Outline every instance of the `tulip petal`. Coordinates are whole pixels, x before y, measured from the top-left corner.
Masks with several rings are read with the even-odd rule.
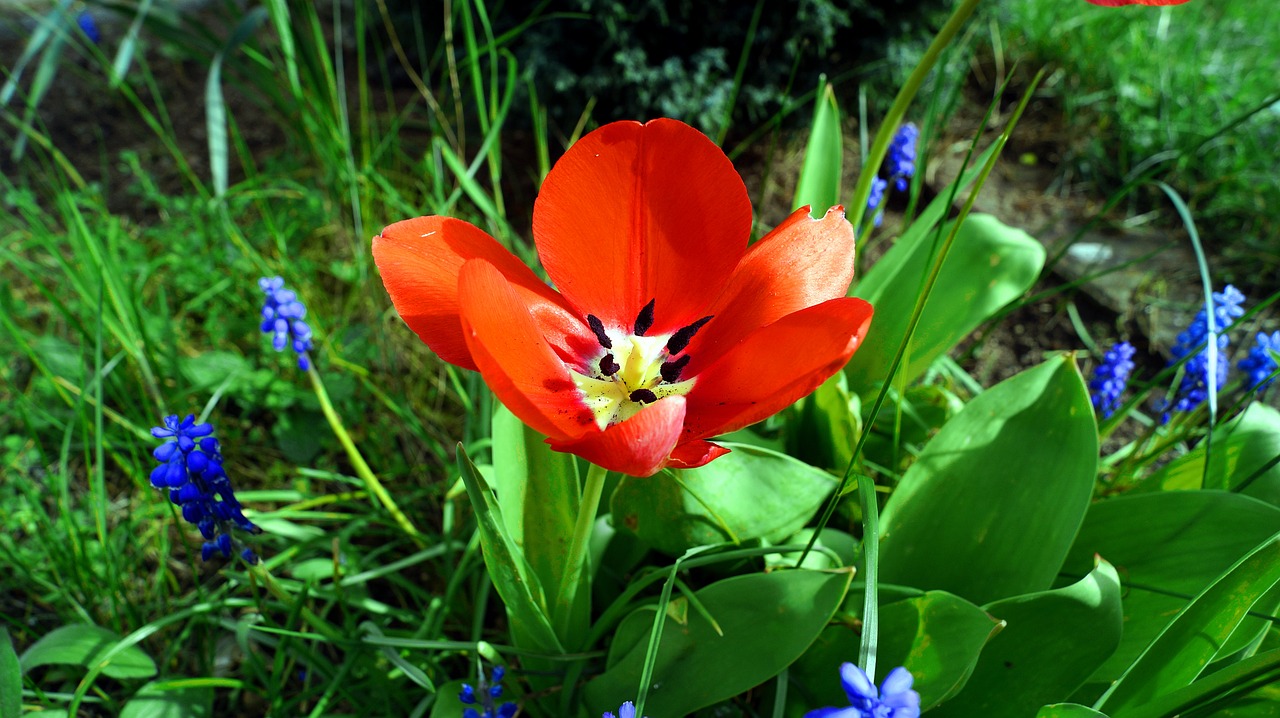
[[[532,228],[541,260],[556,287],[582,314],[593,313],[611,327],[628,329],[648,302],[655,300],[656,318],[651,334],[671,332],[703,316],[746,249],[753,214],[745,186],[722,150],[698,130],[673,120],[661,119],[647,123],[617,122],[602,127],[577,141],[549,172],[535,203]]]
[[[750,334],[695,377],[696,383],[687,396],[689,406],[684,441],[709,437],[738,429],[764,419],[808,394],[845,365],[863,339],[872,317],[872,305],[858,298],[838,298],[791,314]]]
[[[691,359],[684,371],[687,376],[695,375],[714,362],[734,344],[754,331],[792,313],[828,300],[845,296],[854,274],[855,237],[841,207],[833,207],[819,220],[810,219],[808,208],[799,209],[748,250],[730,278],[724,292],[706,313],[715,316],[693,339],[687,351]]]
[[[373,241],[373,254],[388,292],[400,316],[439,357],[453,364],[473,370],[477,368],[465,341],[459,316],[459,273],[464,263],[471,259],[483,259],[496,268],[518,292],[550,343],[565,357],[581,355],[594,346],[594,337],[561,296],[543,282],[518,259],[482,230],[464,221],[438,216],[429,216],[402,221],[388,226]]]
[[[554,450],[572,453],[609,470],[639,477],[650,476],[663,468],[676,446],[686,414],[686,399],[681,396],[670,396],[646,407],[630,419],[608,427],[603,431],[594,431],[574,441],[547,440]]]
[[[520,293],[496,267],[484,259],[472,259],[463,264],[459,278],[458,298],[461,308],[461,320],[468,350],[488,386],[507,408],[528,425],[542,434],[562,440],[577,438],[590,431],[597,431],[594,416],[584,403],[571,375],[544,336]]]
[[[694,468],[704,465],[721,456],[730,453],[729,449],[714,443],[701,440],[695,440],[678,445],[672,452],[667,462],[667,466],[675,468]]]

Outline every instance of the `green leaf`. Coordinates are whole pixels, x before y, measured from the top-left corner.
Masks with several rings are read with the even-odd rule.
[[[35,667],[45,665],[76,665],[86,667],[94,666],[102,656],[118,644],[121,638],[111,630],[90,624],[74,624],[55,629],[32,645],[21,655],[20,662],[23,672],[29,672]],[[116,679],[148,678],[155,675],[157,671],[154,661],[140,648],[135,645],[126,648],[112,658],[100,673]]]
[[[915,679],[913,687],[920,695],[922,709],[927,710],[952,696],[964,686],[984,646],[1000,628],[1000,624],[979,607],[952,594],[931,590],[919,596],[884,604],[879,613],[878,673],[885,675],[896,666],[906,667]],[[838,676],[840,663],[856,661],[860,635],[851,625],[833,625],[825,629],[813,646],[792,668],[791,677],[800,685],[792,705],[804,704],[812,708],[847,704]],[[859,596],[852,593],[847,605]]]
[[[701,468],[686,470],[667,470],[648,478],[623,477],[611,499],[614,526],[631,531],[658,550],[677,556],[692,547],[727,542],[739,542],[760,538],[776,542],[796,532],[808,522],[836,483],[826,472],[780,453],[752,445],[725,443],[733,452]]]
[[[1195,449],[1177,458],[1144,482],[1144,486],[1165,489],[1199,489],[1203,478],[1206,488],[1234,489],[1244,481],[1253,479],[1241,492],[1280,507],[1280,464],[1274,461],[1280,454],[1280,411],[1255,401],[1237,418],[1221,423],[1214,429],[1209,470],[1205,472],[1205,443],[1201,442]]]
[[[463,683],[473,683],[472,680],[459,679],[442,685],[436,694],[436,700],[432,707],[430,718],[461,718],[465,707],[457,698],[462,689]]]
[[[821,218],[830,207],[840,204],[843,149],[840,122],[840,113],[832,84],[825,82],[818,96],[813,122],[792,206],[796,209],[809,205],[811,217]]]
[[[942,267],[900,368],[907,383],[920,376],[929,365],[1004,306],[1018,297],[1034,283],[1044,265],[1045,253],[1041,244],[1022,230],[1005,225],[991,215],[973,214],[963,224]],[[864,395],[885,381],[896,351],[904,339],[919,290],[933,262],[933,232],[905,233],[855,287],[854,295],[869,301],[875,308],[875,318],[864,341],[846,368],[851,390]],[[948,224],[942,228],[943,236],[950,231]]]
[[[1096,554],[1113,564],[1124,578],[1124,634],[1117,652],[1096,672],[1091,681],[1106,684],[1117,679],[1156,637],[1178,611],[1195,595],[1252,548],[1280,529],[1280,509],[1252,498],[1219,491],[1175,492],[1123,495],[1092,505],[1063,566],[1064,576],[1081,576],[1090,571]],[[1242,623],[1239,633],[1223,649],[1228,652],[1241,649],[1266,625],[1261,619],[1251,618]]]
[[[842,472],[853,458],[853,449],[862,430],[860,398],[849,393],[846,376],[838,371],[810,395],[796,404],[797,409],[795,420],[788,423],[786,438],[789,455],[813,465],[836,470]]]
[[[685,716],[698,709],[742,693],[775,676],[806,651],[840,605],[851,581],[852,571],[826,572],[794,570],[732,577],[703,588],[693,594],[722,630],[723,636],[700,614],[691,610],[684,626],[664,615],[660,642],[646,707],[647,716]],[[625,697],[635,695],[645,659],[647,638],[655,619],[655,608],[649,605],[630,614],[616,630],[606,672],[586,686],[585,693],[592,715],[615,710]]]
[[[938,709],[937,716],[971,716],[1023,718],[1048,701],[1059,700],[1072,694],[1117,647],[1123,630],[1120,581],[1114,567],[1100,560],[1094,570],[1081,581],[1063,588],[1004,599],[984,606],[990,615],[1005,622],[1005,627],[983,650],[976,669],[963,691]]]
[[[563,648],[552,627],[543,590],[536,575],[505,528],[506,523],[493,492],[459,444],[457,455],[458,468],[474,509],[481,538],[482,552],[488,573],[507,609],[512,631],[528,637],[534,648],[562,654]]]
[[[1221,653],[1224,645],[1249,610],[1280,581],[1280,532],[1257,546],[1190,602],[1096,704],[1099,709],[1105,707],[1116,714],[1188,685],[1197,678],[1206,666]]]
[[[1165,694],[1156,699],[1119,714],[1127,718],[1160,718],[1164,716],[1204,713],[1194,710],[1228,695],[1232,697],[1228,705],[1218,707],[1213,716],[1255,716],[1262,718],[1275,715],[1275,709],[1280,702],[1280,648],[1258,654],[1198,679],[1186,687]]]
[[[1060,356],[1008,379],[975,398],[929,442],[888,500],[881,522],[881,581],[949,591],[977,603],[1049,589],[1070,547],[1090,502],[1097,465],[1097,434],[1087,390],[1071,356]]]
[[[1057,703],[1043,706],[1036,714],[1036,718],[1108,718],[1105,714],[1088,707],[1071,703]]]
[[[244,15],[233,30],[226,43],[215,55],[211,63],[205,86],[206,126],[209,148],[211,176],[215,197],[219,199],[223,198],[228,188],[229,158],[227,114],[221,81],[221,70],[225,57],[247,40],[268,17],[268,10],[264,7],[255,7]]]
[[[212,705],[214,694],[211,687],[202,685],[191,685],[192,681],[172,680],[153,681],[142,686],[124,706],[120,713],[120,718],[203,718],[212,715]]]
[[[21,699],[22,677],[22,669],[7,630],[0,626],[0,718],[20,718],[22,710]]]
[[[179,370],[191,385],[192,391],[224,386],[226,391],[234,391],[246,385],[253,372],[252,364],[242,355],[226,351],[215,350],[203,352],[194,356],[180,358],[179,363]]]

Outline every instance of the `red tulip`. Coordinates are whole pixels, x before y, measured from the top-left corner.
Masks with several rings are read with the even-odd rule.
[[[1087,0],[1085,1],[1098,6],[1115,7],[1130,5],[1163,6],[1183,4],[1190,0]]]
[[[575,143],[549,173],[533,209],[533,235],[542,262],[558,293],[488,235],[468,222],[434,215],[392,223],[373,242],[373,253],[389,295],[402,318],[439,357],[463,368],[478,369],[497,398],[557,450],[573,453],[610,470],[646,477],[665,467],[698,467],[729,451],[706,439],[758,422],[803,397],[846,364],[867,331],[873,308],[862,300],[845,297],[854,269],[854,232],[838,206],[816,221],[801,209],[748,249],[752,212],[745,187],[725,154],[702,133],[678,121],[662,119],[647,123],[619,122],[604,126]]]

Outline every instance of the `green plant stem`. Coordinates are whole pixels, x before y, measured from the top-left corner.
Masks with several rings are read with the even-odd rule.
[[[886,155],[891,139],[905,115],[908,108],[942,53],[947,48],[975,10],[980,0],[964,0],[956,9],[934,39],[922,58],[896,96],[893,104],[883,119],[859,176],[849,211],[849,221],[855,228],[860,227],[865,214],[872,181],[878,168]]]
[[[307,372],[322,410],[334,433],[345,450],[357,474],[363,481],[367,489],[383,506],[391,515],[394,521],[406,532],[419,548],[426,548],[422,536],[399,507],[373,472],[358,450],[333,406],[318,373],[313,366]]]
[[[261,561],[247,568],[249,576],[259,583],[271,594],[287,606],[296,606],[302,619],[319,633],[329,640],[341,643],[347,642],[347,638],[339,631],[304,605],[297,605],[297,598],[284,589],[274,578]]]
[[[566,558],[566,562],[553,608],[553,625],[557,636],[563,640],[567,637],[571,622],[573,605],[583,574],[589,542],[608,470],[590,463],[579,504],[577,519]]]

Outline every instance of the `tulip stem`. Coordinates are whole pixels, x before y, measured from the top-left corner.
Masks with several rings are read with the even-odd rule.
[[[579,504],[577,519],[566,558],[566,563],[557,592],[553,612],[555,632],[563,643],[566,639],[572,623],[572,611],[586,564],[589,543],[608,470],[590,463]]]
[[[426,547],[422,537],[379,480],[362,456],[333,406],[318,373],[312,365],[307,371],[322,410],[334,433],[345,450],[356,473],[363,481],[367,490],[379,501],[395,521],[420,548]]]

